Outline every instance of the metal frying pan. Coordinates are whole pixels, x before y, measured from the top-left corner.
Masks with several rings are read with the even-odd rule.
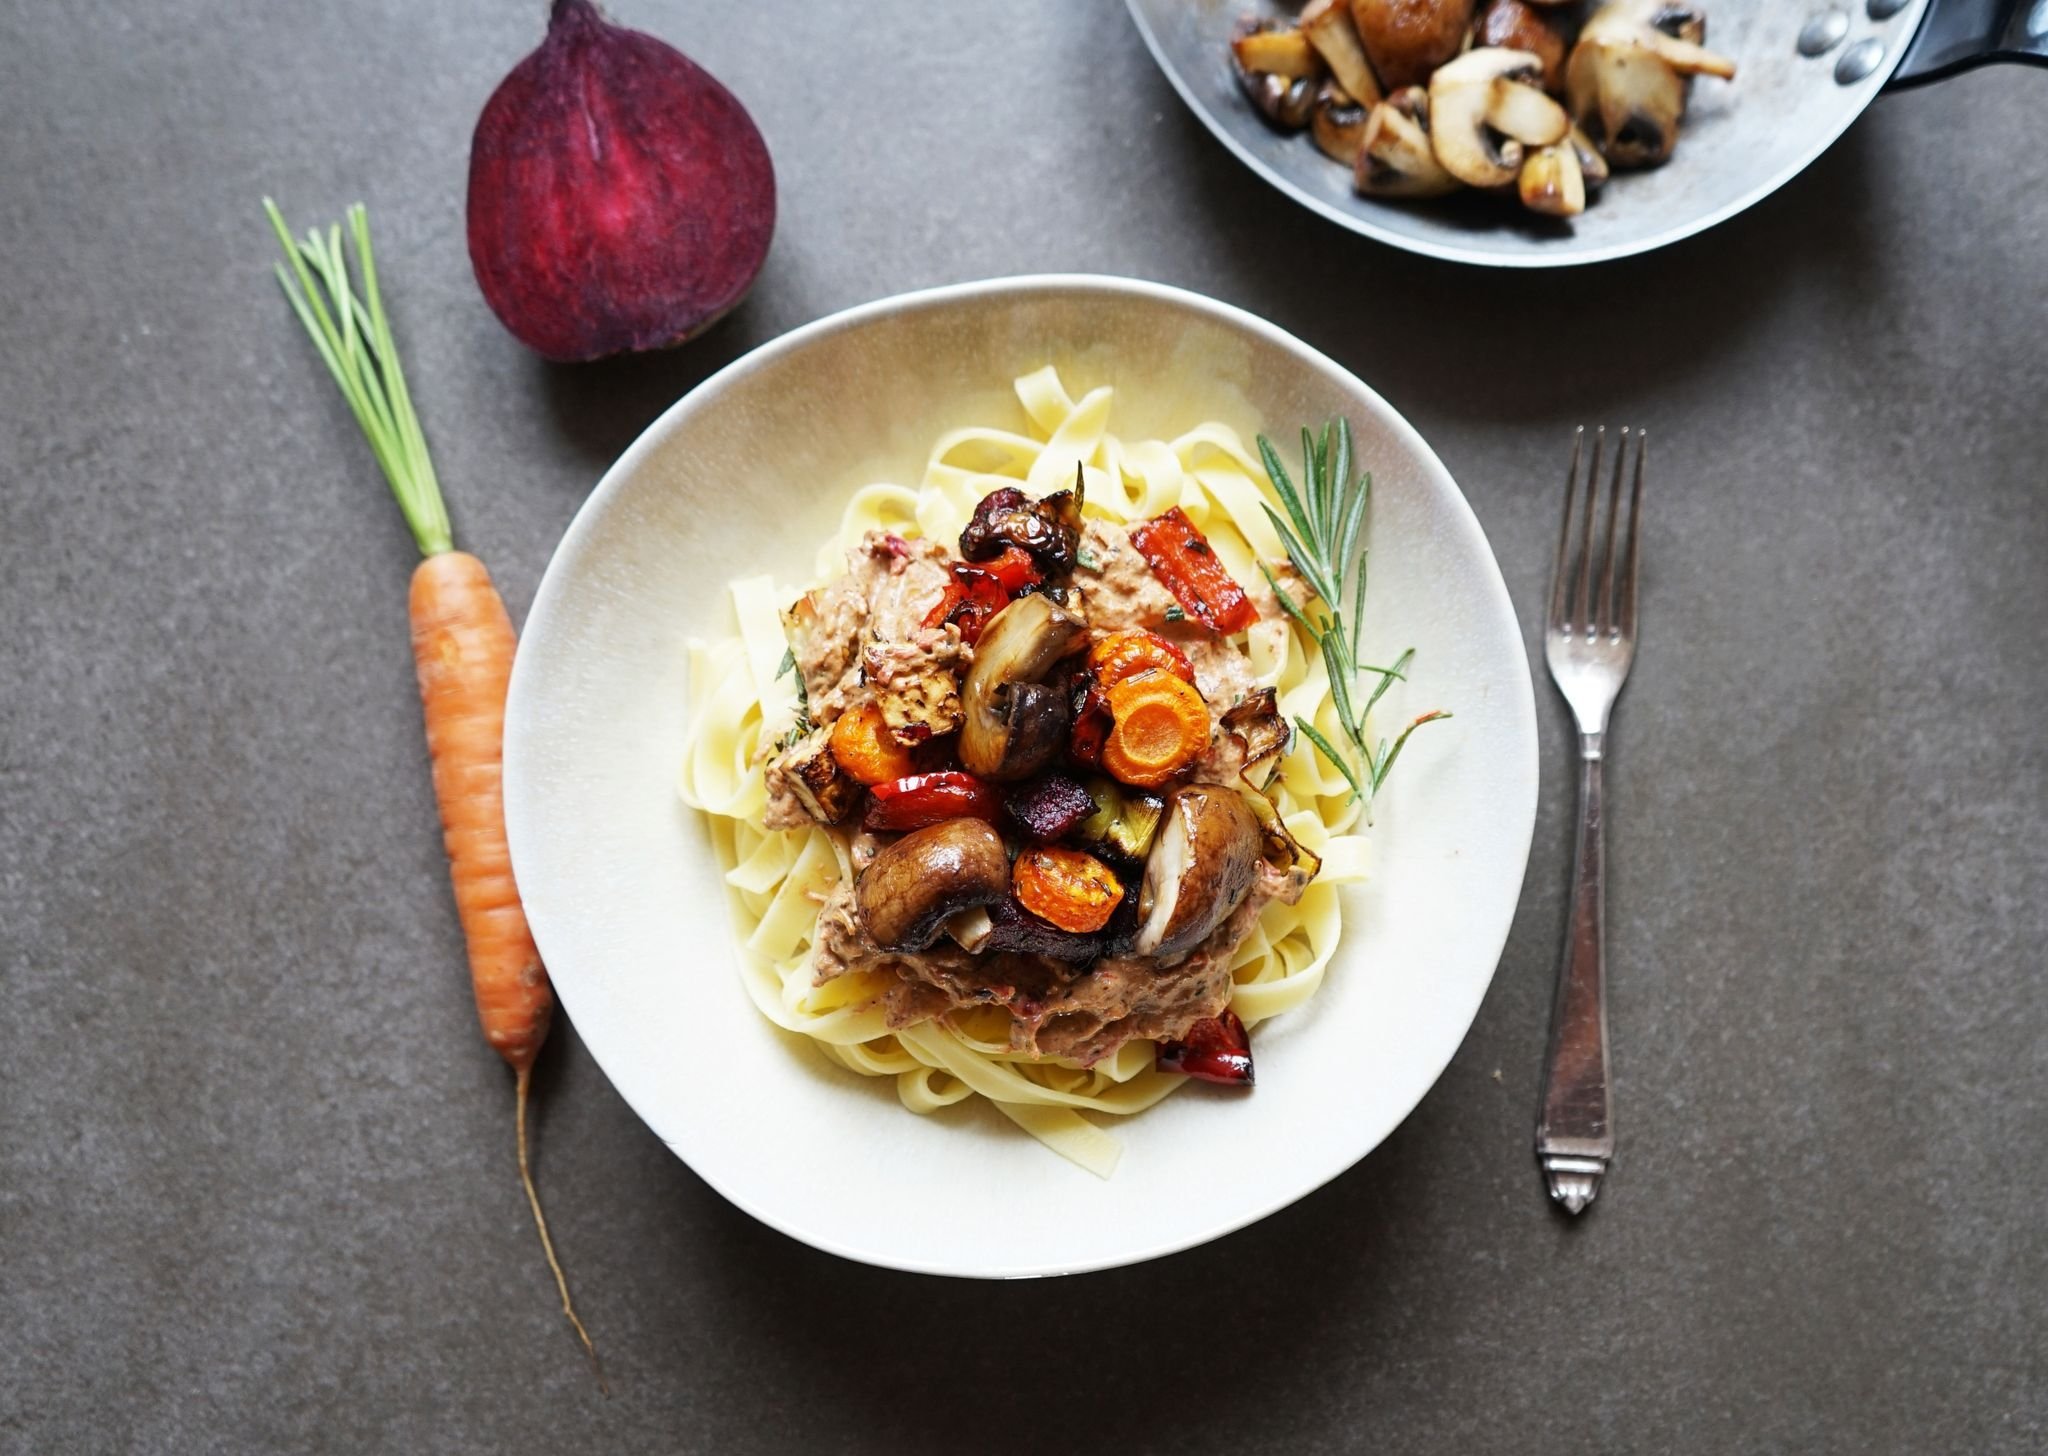
[[[1798,174],[1839,136],[1882,90],[1935,80],[1989,60],[2018,60],[2048,65],[2048,0],[1695,0],[1707,13],[1710,48],[1736,58],[1740,69],[1734,83],[1697,79],[1674,157],[1660,170],[1617,174],[1597,203],[1568,224],[1541,219],[1494,198],[1470,196],[1423,204],[1375,200],[1353,194],[1348,170],[1324,157],[1305,135],[1283,135],[1268,126],[1239,90],[1227,48],[1232,25],[1247,12],[1289,16],[1300,8],[1294,0],[1125,0],[1153,56],[1186,102],[1224,145],[1272,185],[1339,224],[1400,248],[1449,260],[1507,267],[1571,266],[1633,255],[1691,236],[1747,208]]]

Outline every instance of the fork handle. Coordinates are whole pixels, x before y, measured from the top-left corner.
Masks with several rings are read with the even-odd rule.
[[[1582,734],[1578,824],[1569,917],[1559,972],[1535,1146],[1553,1198],[1574,1215],[1593,1200],[1613,1154],[1607,1018],[1604,995],[1604,881],[1603,734]]]

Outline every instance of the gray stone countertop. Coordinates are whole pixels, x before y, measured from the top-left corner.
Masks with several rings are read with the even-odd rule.
[[[561,370],[527,355],[481,305],[462,242],[467,139],[483,97],[541,33],[542,4],[0,5],[0,833],[0,1451],[1344,1452],[1367,1451],[2040,1452],[2048,1442],[2048,832],[2048,502],[2048,149],[2034,143],[2048,80],[1998,69],[1880,102],[1812,171],[1749,213],[1665,254],[1549,277],[1491,274],[1418,260],[1349,236],[1281,199],[1231,160],[1182,108],[1115,4],[618,2],[617,14],[686,48],[748,102],[775,150],[783,212],[756,292],[714,335],[669,356]],[[1350,364],[1419,426],[1472,499],[1527,621],[1543,590],[1569,426],[1642,422],[1659,433],[1644,649],[1620,716],[1610,787],[1612,1013],[1623,1153],[1599,1206],[1575,1225],[1548,1208],[1530,1154],[1530,1123],[1564,908],[1571,790],[1563,709],[1539,679],[1546,783],[1525,894],[1492,993],[1442,1082],[1379,1152],[1302,1204],[1205,1249],[1103,1276],[990,1287],[845,1264],[762,1228],[695,1179],[630,1113],[565,1025],[544,1064],[539,1159],[558,1240],[615,1386],[600,1400],[564,1328],[510,1165],[508,1079],[477,1038],[437,840],[403,629],[410,546],[348,421],[268,281],[267,191],[305,224],[367,197],[418,397],[464,532],[523,614],[556,539],[601,470],[663,406],[746,348],[843,306],[942,281],[1075,269],[1163,279],[1250,308]]]

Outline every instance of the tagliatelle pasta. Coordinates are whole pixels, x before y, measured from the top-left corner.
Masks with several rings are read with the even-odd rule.
[[[1154,1044],[1132,1039],[1091,1067],[1012,1052],[1003,1009],[970,1010],[892,1030],[877,1002],[895,974],[858,969],[816,985],[810,961],[820,904],[851,871],[851,828],[763,829],[765,760],[799,709],[778,612],[802,591],[758,576],[732,583],[736,635],[688,645],[692,706],[680,778],[681,797],[709,817],[738,927],[746,987],[761,1012],[777,1025],[810,1038],[832,1059],[860,1075],[892,1078],[904,1107],[922,1114],[979,1095],[1052,1149],[1102,1177],[1113,1172],[1120,1146],[1099,1120],[1138,1113],[1173,1092],[1186,1078],[1154,1069]],[[1134,524],[1179,506],[1239,581],[1259,581],[1259,560],[1281,561],[1284,548],[1263,507],[1276,496],[1257,460],[1233,429],[1208,421],[1170,440],[1125,441],[1109,431],[1114,392],[1105,385],[1073,399],[1052,367],[1015,381],[1030,433],[975,427],[954,430],[936,441],[919,484],[874,483],[856,491],[816,563],[820,580],[845,570],[846,553],[873,528],[952,542],[988,492],[1010,485],[1041,495],[1074,484],[1077,463],[1085,476],[1087,514]],[[1367,842],[1358,832],[1361,809],[1344,777],[1298,735],[1267,787],[1288,829],[1323,865],[1297,903],[1270,902],[1232,960],[1232,1007],[1248,1027],[1301,1005],[1317,992],[1341,934],[1338,885],[1363,879],[1371,866]],[[1306,718],[1335,741],[1342,732],[1321,650],[1299,625],[1289,620],[1286,634],[1251,632],[1244,641],[1258,686],[1275,688],[1285,721]]]

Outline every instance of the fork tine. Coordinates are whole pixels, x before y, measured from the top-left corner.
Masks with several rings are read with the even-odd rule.
[[[1573,508],[1586,428],[1580,426],[1575,429],[1567,483],[1567,495],[1553,575],[1553,585],[1548,627],[1552,630],[1560,630],[1564,625],[1566,590],[1566,573],[1574,513]]]
[[[1598,637],[1606,637],[1614,627],[1615,560],[1617,552],[1617,519],[1624,482],[1630,431],[1624,426],[1617,452],[1609,496],[1602,551],[1601,584],[1594,630]],[[1599,489],[1596,481],[1593,488]]]
[[[1647,455],[1647,431],[1639,430],[1630,505],[1626,555],[1616,627],[1618,634],[1624,638],[1633,638],[1636,626],[1640,511]]]
[[[1591,629],[1591,577],[1595,543],[1594,532],[1595,514],[1600,494],[1600,472],[1605,431],[1603,426],[1596,430],[1592,462],[1587,476],[1584,509],[1584,524],[1580,536],[1581,543],[1576,570],[1575,605],[1567,627],[1585,626]],[[1627,429],[1623,427],[1621,449],[1625,454]]]

